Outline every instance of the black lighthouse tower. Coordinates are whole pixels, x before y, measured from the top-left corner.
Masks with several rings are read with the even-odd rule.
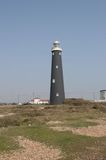
[[[52,59],[51,74],[51,80],[50,95],[50,104],[54,105],[55,104],[61,104],[63,103],[65,98],[64,89],[63,73],[62,64],[62,60],[61,53],[62,55],[62,50],[60,46],[60,43],[57,41],[56,40],[53,44],[52,51],[51,49],[52,53]]]

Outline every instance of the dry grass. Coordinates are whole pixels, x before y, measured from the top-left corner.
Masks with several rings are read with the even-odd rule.
[[[97,137],[101,137],[106,136],[106,121],[101,119],[95,120],[89,120],[89,119],[86,121],[91,122],[96,122],[100,124],[95,126],[81,127],[76,128],[64,126],[64,122],[58,121],[50,121],[47,123],[51,129],[59,131],[63,132],[61,131],[70,131],[74,134],[83,135]],[[63,124],[62,125],[62,126],[59,125]]]
[[[3,155],[0,155],[0,160],[41,160],[39,159],[46,160],[54,160],[60,158],[63,160],[106,160],[106,108],[105,104],[99,104],[87,102],[82,103],[82,101],[78,101],[71,104],[66,105],[50,106],[51,105],[43,106],[0,106],[0,116],[1,114],[0,121],[0,153]],[[19,137],[17,136],[22,136],[18,140],[19,145],[20,149],[19,149],[13,140],[13,138]],[[64,152],[64,156],[62,158],[61,156]],[[4,151],[7,153],[3,154],[3,152]],[[27,138],[21,138],[25,136]],[[58,132],[57,130],[62,131]]]
[[[92,126],[94,127],[90,126],[89,127],[85,128],[87,127],[79,128],[65,127],[58,127],[60,126],[56,127],[58,126],[54,127],[49,127],[54,130],[61,131],[61,132],[64,131],[71,131],[73,134],[82,135],[94,137],[101,137],[106,136],[106,126],[100,125],[96,126]]]

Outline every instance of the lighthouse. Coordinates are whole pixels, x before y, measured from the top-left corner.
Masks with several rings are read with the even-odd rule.
[[[54,105],[55,104],[61,104],[63,103],[65,98],[64,87],[63,73],[62,64],[62,47],[61,49],[59,41],[55,41],[53,44],[52,51],[51,49],[52,54],[52,58],[51,73],[51,79],[50,94],[50,104]]]

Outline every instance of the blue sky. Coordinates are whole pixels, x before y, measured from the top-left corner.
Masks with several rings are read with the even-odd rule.
[[[38,0],[0,0],[0,102],[7,101],[17,101],[18,97],[20,98],[20,101],[26,100],[32,98],[32,96],[49,97],[50,83],[51,61],[51,50],[52,44],[54,40],[59,40],[63,49],[63,53],[62,57],[64,74],[64,82],[66,94],[66,97],[79,97],[90,98],[97,97],[100,89],[106,89],[106,76],[105,72],[106,66],[106,1],[104,0],[53,0],[44,0],[46,1]]]

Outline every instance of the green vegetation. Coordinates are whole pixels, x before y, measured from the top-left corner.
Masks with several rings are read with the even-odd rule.
[[[3,136],[4,132],[3,134],[0,135],[0,151],[3,151],[1,152],[5,151],[14,150],[19,148],[17,141],[13,138],[7,135],[8,136],[4,135]]]
[[[80,127],[84,127],[95,126],[99,124],[95,122],[88,122],[83,120],[77,121],[79,120],[73,120],[75,121],[70,122],[72,121],[68,122],[65,122],[65,126],[71,126],[76,128]],[[64,127],[64,124],[63,125]]]
[[[74,128],[78,127],[82,127],[95,126],[99,124],[94,121],[94,123],[93,120],[102,119],[106,120],[106,112],[102,111],[99,109],[89,108],[88,106],[84,108],[84,107],[77,108],[73,106],[68,105],[56,106],[51,106],[47,105],[49,106],[42,106],[45,108],[40,110],[40,106],[16,106],[7,108],[6,112],[4,111],[3,110],[3,106],[0,110],[2,114],[7,114],[7,116],[0,118],[0,152],[2,153],[3,151],[7,152],[8,151],[14,150],[19,148],[18,144],[17,139],[18,136],[22,136],[26,137],[35,141],[39,141],[51,146],[58,147],[63,151],[64,156],[65,157],[60,160],[74,160],[79,158],[82,160],[87,160],[87,156],[90,160],[92,160],[92,156],[96,158],[94,160],[106,159],[106,136],[97,138],[98,137],[92,137],[84,135],[84,136],[80,135],[76,135],[71,132],[67,131],[61,132],[55,131],[49,128],[51,126],[61,126],[74,127]],[[55,125],[55,123],[50,125],[46,124],[50,121],[57,122]],[[14,113],[13,115],[9,116],[8,117],[8,113]],[[88,120],[92,120],[92,121],[88,121]]]

